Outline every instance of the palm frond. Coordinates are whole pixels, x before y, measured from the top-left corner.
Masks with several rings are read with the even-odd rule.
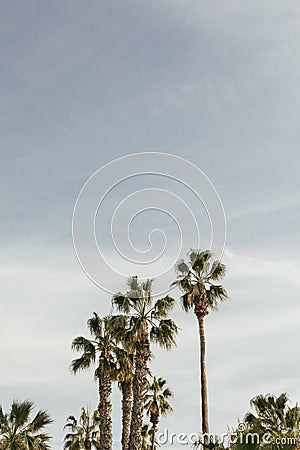
[[[36,433],[41,430],[46,426],[52,423],[53,419],[51,418],[46,410],[39,410],[34,418],[28,427],[31,433]]]
[[[181,296],[181,304],[184,311],[188,312],[193,306],[193,297],[192,293],[187,292]]]
[[[82,336],[77,336],[73,341],[71,345],[71,349],[76,352],[78,352],[82,351],[86,353],[88,353],[92,355],[95,355],[96,351],[95,345],[89,340]]]
[[[189,267],[182,258],[176,263],[175,267],[175,271],[181,276],[184,275],[184,276],[188,275],[189,271]]]
[[[193,283],[191,277],[192,276],[188,276],[184,277],[179,280],[178,287],[179,287],[181,291],[186,292],[191,291],[193,287]]]
[[[137,276],[130,276],[127,281],[127,285],[128,285],[130,291],[139,291],[140,289],[140,284]]]
[[[151,297],[152,290],[153,280],[151,279],[147,279],[146,281],[141,283],[142,290],[147,294],[145,295],[150,295]]]
[[[79,372],[86,369],[89,369],[91,365],[95,360],[95,358],[92,358],[90,354],[86,353],[80,357],[72,361],[70,367],[70,371],[75,375]]]
[[[104,320],[95,312],[94,312],[92,317],[88,320],[87,325],[88,323],[88,328],[92,336],[99,338],[103,336],[103,324]]]
[[[206,294],[209,305],[211,308],[217,310],[218,308],[218,301],[222,302],[226,301],[229,297],[227,291],[220,285],[210,285],[209,289],[206,290]]]
[[[2,406],[0,406],[0,425],[4,425],[2,424],[5,423],[7,420],[7,416],[8,415],[4,414]]]
[[[219,261],[214,261],[211,267],[211,270],[208,278],[212,280],[216,281],[224,277],[226,273],[226,268],[225,264],[224,264]]]
[[[154,342],[160,346],[168,350],[175,346],[176,346],[176,336],[178,332],[178,327],[172,319],[164,319],[166,320],[161,320],[157,326],[152,326],[150,333],[150,340]]]
[[[116,308],[118,312],[121,312],[125,314],[129,314],[130,312],[130,298],[126,295],[120,294],[122,293],[118,293],[113,296],[112,303]]]
[[[175,308],[175,300],[171,297],[167,295],[166,297],[159,299],[155,302],[154,306],[151,312],[151,317],[157,319],[165,318],[168,317],[168,313]]]
[[[10,412],[9,417],[10,422],[15,424],[16,428],[22,427],[28,420],[29,416],[32,412],[34,403],[30,400],[26,400],[21,402],[17,400],[13,400],[13,403],[12,403]]]
[[[129,318],[127,315],[121,314],[123,315],[112,315],[109,319],[107,323],[107,331],[116,342],[122,342],[124,334],[129,325]]]
[[[147,394],[146,393],[144,407],[146,412],[148,416],[152,413],[159,417],[159,415],[166,415],[174,410],[168,400],[174,396],[170,389],[166,386],[166,382],[163,378],[154,376],[152,378],[152,382],[149,382]]]
[[[192,250],[189,255],[190,257],[190,261],[193,272],[194,270],[199,276],[202,272],[203,273],[207,272],[212,255],[210,250],[201,251],[194,251]]]
[[[1,450],[47,450],[50,448],[48,442],[51,438],[51,436],[41,431],[52,422],[52,420],[47,411],[43,410],[38,411],[33,420],[30,421],[30,416],[34,409],[34,405],[32,401],[28,400],[23,401],[13,400],[10,410],[6,415],[1,408],[0,417],[1,422],[0,423],[1,434],[0,447]]]

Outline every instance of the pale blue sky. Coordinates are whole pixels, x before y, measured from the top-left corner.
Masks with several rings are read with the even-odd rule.
[[[52,428],[55,448],[60,448],[64,419],[71,413],[78,415],[81,405],[97,406],[96,388],[89,373],[73,378],[67,371],[72,356],[69,348],[72,338],[85,331],[85,322],[95,308],[105,314],[110,299],[84,276],[74,255],[71,236],[71,217],[77,195],[84,182],[96,170],[113,159],[130,153],[152,151],[172,153],[192,161],[211,179],[222,198],[228,222],[226,261],[229,271],[225,284],[233,299],[207,322],[211,430],[221,433],[247,410],[249,397],[259,393],[287,391],[295,403],[300,397],[298,377],[299,357],[296,345],[299,339],[299,220],[300,6],[298,0],[204,1],[200,0],[102,1],[21,1],[1,2],[0,28],[1,64],[0,80],[1,218],[1,276],[1,401],[7,408],[12,398],[31,398],[40,408],[48,408],[56,420]],[[185,317],[178,307],[175,316],[181,327],[178,349],[153,363],[154,370],[167,379],[175,392],[174,413],[161,423],[172,431],[189,432],[199,431],[197,367],[198,349],[196,323],[192,315]],[[118,435],[119,399],[116,391],[114,397],[115,434]]]

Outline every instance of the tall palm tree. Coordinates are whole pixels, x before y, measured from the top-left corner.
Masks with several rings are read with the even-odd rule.
[[[91,450],[92,448],[99,449],[99,426],[100,422],[99,411],[97,410],[93,412],[92,417],[87,409],[82,407],[80,416],[79,421],[72,415],[67,418],[67,422],[64,428],[69,430],[64,439],[64,449],[75,450]]]
[[[119,326],[120,334],[120,339],[134,343],[135,353],[135,373],[133,381],[133,400],[131,420],[129,446],[129,450],[136,450],[141,448],[142,442],[142,438],[141,434],[143,423],[143,416],[145,395],[147,390],[147,379],[148,363],[151,356],[150,345],[150,341],[154,342],[164,348],[169,349],[175,345],[175,338],[178,331],[178,328],[174,321],[168,318],[168,313],[175,307],[175,300],[168,296],[154,301],[152,294],[152,280],[148,280],[144,282],[139,282],[137,276],[129,277],[128,284],[129,290],[124,294],[118,293],[113,298],[113,304],[117,307],[118,311],[124,313],[126,316],[116,316],[115,320],[120,320],[123,325]]]
[[[225,276],[225,265],[218,261],[212,261],[212,255],[209,250],[201,251],[196,251],[192,250],[188,253],[189,261],[180,260],[176,265],[177,279],[173,282],[171,286],[178,286],[183,293],[181,299],[184,310],[189,311],[192,307],[197,318],[199,330],[200,348],[201,393],[202,432],[205,436],[209,433],[208,400],[207,387],[206,364],[205,316],[209,313],[209,309],[217,310],[219,301],[224,301],[229,297],[226,291],[221,285],[217,285],[212,282],[218,281]]]
[[[145,409],[147,414],[150,418],[150,423],[152,424],[151,443],[151,450],[155,450],[155,439],[159,422],[160,416],[164,416],[174,410],[168,400],[173,397],[173,393],[166,385],[166,381],[162,378],[154,376],[151,383],[149,385],[148,391],[145,397]]]
[[[96,362],[96,358],[98,355],[98,365],[94,375],[98,379],[99,401],[98,407],[100,422],[100,436],[101,450],[112,450],[112,422],[111,417],[112,409],[111,398],[113,375],[115,368],[115,358],[116,354],[119,350],[112,335],[110,327],[111,316],[102,318],[94,312],[93,317],[88,320],[88,328],[93,339],[88,339],[82,336],[75,338],[72,343],[72,350],[78,352],[83,352],[80,357],[72,361],[71,366],[72,373],[77,374],[79,371],[90,368],[92,364]]]
[[[34,403],[28,400],[22,401],[14,400],[8,413],[3,412],[2,405],[0,408],[0,446],[1,450],[49,450],[50,448],[48,441],[52,438],[44,430],[47,426],[53,422],[46,410],[39,410],[32,420],[30,416],[33,412],[34,407]]]

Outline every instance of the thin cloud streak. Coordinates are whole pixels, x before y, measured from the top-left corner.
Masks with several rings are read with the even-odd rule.
[[[277,260],[273,258],[267,258],[265,254],[262,254],[261,257],[254,256],[251,251],[247,254],[241,252],[238,254],[227,248],[224,258],[225,258],[230,268],[230,272],[235,280],[236,279],[250,277],[269,279],[279,282],[290,283],[297,286],[300,286],[300,280],[299,276],[300,266],[299,262],[288,259],[284,259],[282,254],[280,253]]]
[[[261,216],[266,215],[270,213],[281,211],[286,209],[295,208],[299,207],[300,200],[297,196],[297,198],[289,198],[278,200],[279,199],[273,200],[267,203],[257,204],[247,208],[243,209],[243,208],[237,211],[232,213],[228,213],[227,216],[228,220],[237,219],[246,217],[257,216]]]

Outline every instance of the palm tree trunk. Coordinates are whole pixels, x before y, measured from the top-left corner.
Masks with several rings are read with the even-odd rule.
[[[97,407],[99,414],[99,446],[100,446],[103,439],[103,418],[102,420],[103,414],[103,409],[102,390],[102,377],[101,372],[99,366],[96,370],[95,374],[98,379],[98,390],[99,398],[98,409]]]
[[[151,450],[155,450],[155,440],[157,429],[157,428],[153,426],[152,429],[151,444]]]
[[[159,415],[152,412],[151,411],[150,420],[151,424],[152,422],[151,437],[151,450],[155,450],[155,442],[156,434],[158,427],[159,419]]]
[[[91,450],[91,441],[89,436],[87,436],[84,442],[84,446],[85,450]]]
[[[148,333],[144,333],[140,341],[136,345],[135,368],[135,374],[133,382],[133,401],[131,417],[130,436],[129,445],[128,450],[139,450],[142,445],[142,437],[141,433],[143,424],[144,402],[145,396],[147,389],[147,366],[150,355],[150,349]]]
[[[204,317],[206,317],[202,314],[197,316],[199,328],[200,348],[200,362],[201,384],[201,402],[202,424],[202,432],[204,436],[209,433],[208,407],[207,379],[206,374],[206,345],[205,332]]]
[[[100,432],[100,446],[101,450],[112,450],[112,422],[111,418],[112,408],[111,402],[112,382],[110,375],[106,372],[102,371],[99,368],[97,371],[97,375],[99,379],[99,396],[100,400],[99,402],[98,409],[100,417],[100,426],[99,424]]]
[[[128,381],[126,382],[122,382],[121,386],[122,394],[122,441],[121,439],[122,446],[122,450],[126,450],[128,449],[130,433],[130,421],[131,417],[132,399],[132,381]]]

